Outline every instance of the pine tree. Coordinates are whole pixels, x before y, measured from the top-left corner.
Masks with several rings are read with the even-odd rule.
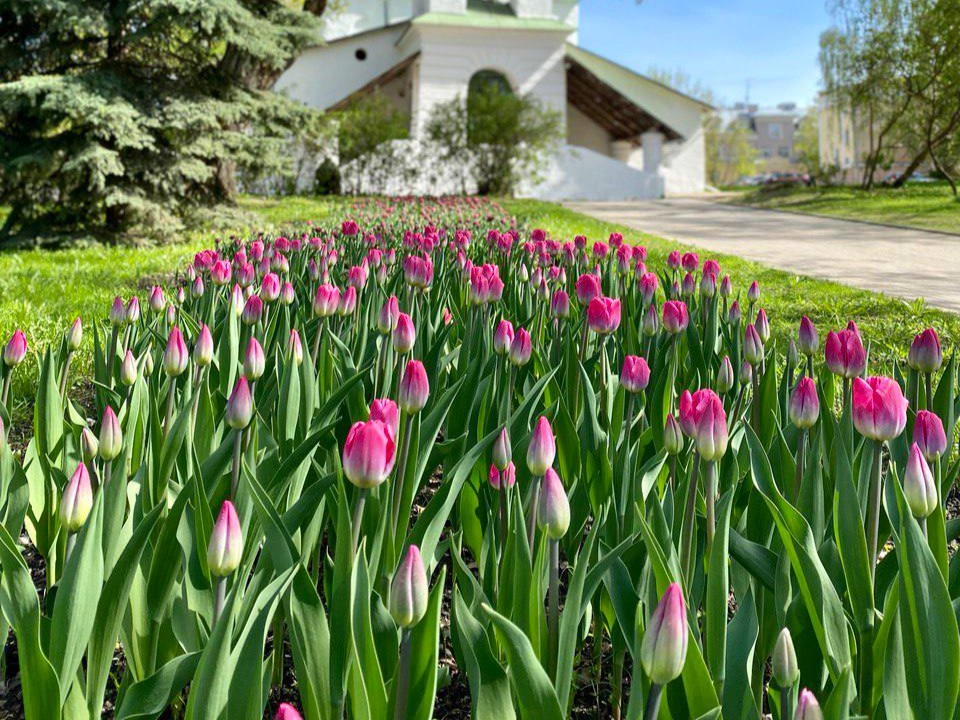
[[[318,39],[318,18],[326,3],[316,0],[294,3],[289,0],[0,0],[0,201],[12,208],[0,232],[0,241],[16,238],[56,239],[81,234],[110,239],[134,232],[170,234],[199,208],[234,200],[237,173],[275,175],[287,171],[291,136],[316,123],[316,115],[307,108],[270,90],[274,80],[307,45]]]

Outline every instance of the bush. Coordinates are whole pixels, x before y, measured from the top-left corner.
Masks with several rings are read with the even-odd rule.
[[[339,167],[329,158],[324,158],[317,168],[315,172],[313,191],[315,195],[337,195],[341,194],[341,177]]]

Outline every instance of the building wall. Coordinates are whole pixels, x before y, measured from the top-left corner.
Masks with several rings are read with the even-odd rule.
[[[610,148],[611,136],[609,132],[571,104],[567,104],[566,114],[567,118],[567,128],[566,137],[568,145],[586,148],[605,155],[610,155]]]
[[[413,12],[413,0],[349,0],[341,10],[331,14],[325,21],[323,32],[324,38],[329,41],[410,19]]]
[[[754,115],[753,120],[753,126],[754,132],[753,143],[758,152],[758,156],[761,161],[771,161],[768,165],[792,163],[794,152],[793,152],[796,116],[789,114],[781,115]]]
[[[664,143],[662,158],[659,174],[664,180],[665,194],[669,196],[703,192],[706,188],[706,165],[704,135],[702,127],[698,126],[689,137],[674,141]],[[628,165],[641,171],[645,170],[643,160],[642,144],[632,152]]]
[[[500,72],[509,80],[514,91],[520,94],[531,93],[564,116],[566,108],[566,90],[564,58],[564,37],[562,33],[519,30],[502,31],[498,35],[476,28],[416,26],[400,46],[405,55],[420,49],[418,90],[414,108],[413,128],[420,129],[424,127],[435,105],[460,97],[465,97],[470,77],[479,70],[490,69]]]

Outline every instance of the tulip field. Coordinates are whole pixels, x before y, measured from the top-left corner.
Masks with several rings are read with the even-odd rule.
[[[9,629],[4,678],[18,677],[25,720],[188,718],[192,720],[616,719],[957,720],[960,716],[960,588],[956,358],[933,327],[911,327],[899,359],[875,359],[874,346],[890,339],[861,333],[855,316],[828,328],[803,317],[784,342],[773,335],[763,286],[752,277],[728,274],[717,259],[677,250],[663,260],[629,238],[568,236],[521,224],[489,200],[360,200],[337,217],[286,233],[221,237],[160,283],[66,326],[58,343],[38,343],[18,328],[5,328],[0,389],[0,613]],[[15,403],[34,407],[23,443],[9,433]],[[81,347],[93,357],[89,383],[77,377]],[[27,372],[36,373],[34,398],[15,397]]]

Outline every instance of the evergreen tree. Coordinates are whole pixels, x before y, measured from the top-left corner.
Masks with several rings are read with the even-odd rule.
[[[314,112],[270,90],[274,80],[318,34],[318,19],[326,4],[321,1],[251,0],[0,0],[0,201],[12,208],[0,232],[0,241],[17,236],[44,240],[84,234],[108,239],[129,232],[170,233],[199,208],[230,201],[236,193],[236,173],[279,174],[288,169],[291,135],[317,121]]]

